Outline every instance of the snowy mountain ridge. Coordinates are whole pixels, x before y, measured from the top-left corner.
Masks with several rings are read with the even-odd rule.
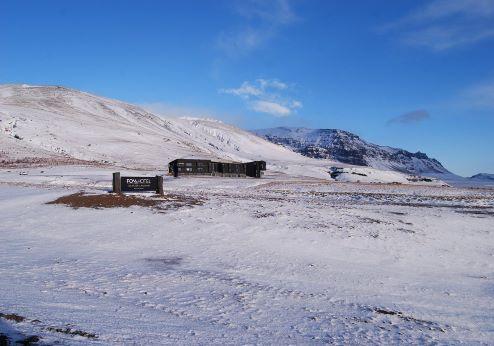
[[[174,158],[181,157],[206,157],[214,159],[221,159],[245,161],[259,159],[274,161],[281,158],[287,161],[303,162],[308,160],[292,151],[271,143],[248,132],[215,120],[187,118],[162,117],[130,104],[63,87],[16,85],[0,85],[0,160],[4,163],[20,160],[41,159],[60,161],[72,160],[93,161],[130,167],[151,168],[162,167]]]
[[[274,143],[282,145],[306,156],[321,159],[329,159],[352,165],[367,166],[379,169],[391,170],[409,174],[419,175],[425,173],[449,173],[447,169],[438,161],[421,152],[412,153],[402,149],[378,145],[365,141],[358,136],[347,131],[335,129],[314,129],[295,127],[279,127],[275,128],[255,130],[252,132]]]
[[[182,157],[189,157],[238,161],[266,160],[270,172],[296,177],[308,177],[327,180],[331,178],[330,169],[334,166],[347,168],[334,180],[345,181],[384,183],[424,183],[416,178],[400,173],[389,174],[390,168],[355,167],[351,164],[337,162],[327,159],[317,159],[304,156],[290,149],[273,143],[252,133],[216,120],[160,116],[135,105],[59,86],[2,85],[0,89],[0,165],[6,167],[17,166],[21,167],[41,165],[46,166],[73,164],[99,164],[145,170],[167,170],[167,165],[171,160]],[[440,179],[429,183],[443,185]]]

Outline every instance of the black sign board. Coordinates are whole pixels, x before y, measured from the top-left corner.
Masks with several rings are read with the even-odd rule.
[[[152,191],[158,191],[158,177],[121,177],[121,191],[129,192]]]

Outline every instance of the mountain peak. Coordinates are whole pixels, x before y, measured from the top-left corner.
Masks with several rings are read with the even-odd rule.
[[[255,130],[254,133],[274,143],[282,145],[309,157],[323,159],[329,159],[353,165],[368,166],[380,169],[388,169],[410,174],[435,173],[449,173],[438,160],[428,157],[425,153],[418,151],[414,153],[401,149],[377,145],[363,140],[357,135],[347,131],[338,129],[312,129],[301,127],[279,127],[267,129]]]

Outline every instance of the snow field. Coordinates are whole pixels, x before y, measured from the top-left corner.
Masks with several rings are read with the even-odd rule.
[[[159,212],[139,207],[107,209],[75,209],[44,203],[82,189],[99,193],[109,188],[111,170],[82,167],[55,167],[46,169],[31,169],[21,176],[17,170],[0,171],[0,209],[2,213],[0,252],[0,312],[18,314],[29,319],[23,323],[1,322],[0,331],[12,330],[41,336],[45,342],[61,341],[68,344],[268,344],[305,344],[488,343],[492,340],[494,260],[493,231],[494,195],[493,191],[436,187],[337,183],[280,174],[268,174],[265,179],[185,178],[165,180],[165,190],[188,196],[201,196],[207,199],[204,205]],[[68,324],[75,329],[96,334],[94,339],[49,331],[50,327],[62,327]]]

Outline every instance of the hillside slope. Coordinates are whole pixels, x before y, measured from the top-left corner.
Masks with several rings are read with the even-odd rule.
[[[494,183],[494,174],[484,173],[479,173],[470,177],[470,179],[474,180],[483,181],[489,181],[493,183]]]
[[[133,169],[166,171],[168,162],[176,158],[189,157],[239,161],[264,160],[268,162],[268,170],[274,174],[281,174],[293,177],[307,177],[330,180],[330,168],[339,163],[326,159],[318,160],[304,156],[289,149],[266,140],[252,133],[216,120],[167,117],[159,116],[134,105],[62,87],[18,85],[0,85],[0,166],[7,167],[15,166],[20,167],[36,165],[77,164],[102,164]],[[336,179],[342,181],[396,182],[406,183],[416,181],[402,174],[391,174],[375,169],[367,169],[363,173],[347,164],[339,164],[350,169]]]
[[[248,132],[215,120],[170,118],[163,118],[153,114],[137,106],[62,87],[14,85],[0,86],[0,160],[6,163],[14,161],[43,160],[68,162],[80,160],[143,168],[164,167],[170,160],[180,157],[202,157],[242,161],[257,159],[302,162],[307,159],[298,154],[260,138]]]
[[[344,163],[362,166],[367,166],[379,169],[398,171],[404,173],[418,175],[426,173],[448,173],[448,170],[443,167],[440,162],[420,152],[412,153],[405,150],[378,145],[365,141],[358,136],[349,132],[335,129],[314,129],[291,127],[279,127],[277,128],[255,130],[254,133],[270,141],[284,146],[309,157],[335,160]]]

